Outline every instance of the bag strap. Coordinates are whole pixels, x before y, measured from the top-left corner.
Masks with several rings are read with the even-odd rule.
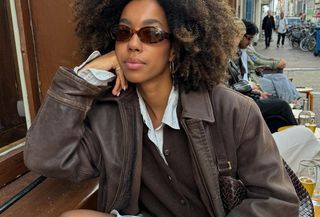
[[[212,136],[213,134],[213,139],[216,140],[216,144],[214,148],[215,155],[216,157],[219,174],[223,176],[230,176],[231,174],[232,167],[231,166],[231,162],[228,160],[226,152],[225,146],[222,140],[222,135],[221,130],[217,125],[217,123],[214,123],[213,125]]]

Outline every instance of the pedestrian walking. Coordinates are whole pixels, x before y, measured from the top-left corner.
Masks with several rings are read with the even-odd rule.
[[[270,42],[272,37],[272,32],[273,28],[275,31],[275,24],[274,17],[272,15],[271,10],[268,10],[267,15],[264,17],[262,25],[262,30],[264,30],[265,34],[265,45],[266,49],[270,46]]]
[[[280,44],[280,40],[282,37],[281,43],[282,47],[284,47],[285,37],[288,26],[288,23],[285,17],[284,16],[284,12],[281,12],[280,14],[280,18],[278,22],[277,20],[277,30],[278,36],[277,43],[277,47],[278,49]]]

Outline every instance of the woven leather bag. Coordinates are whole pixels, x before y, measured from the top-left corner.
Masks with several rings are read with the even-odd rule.
[[[242,202],[246,197],[246,189],[244,185],[241,181],[230,176],[225,176],[221,175],[219,178],[219,184],[221,196],[223,203],[224,208],[226,213],[227,213]],[[299,217],[314,217],[314,211],[312,201],[308,193],[301,183],[296,175],[283,159],[284,166],[292,182],[299,200]]]
[[[242,202],[246,197],[246,189],[244,185],[241,181],[230,176],[219,176],[219,181],[220,193],[221,195],[224,208],[227,213]]]
[[[231,170],[232,168],[230,163],[227,159],[225,148],[221,140],[220,134],[221,136],[220,129],[216,128],[214,134],[216,134],[215,137],[218,141],[216,142],[221,146],[215,148],[215,151],[217,162],[219,174],[219,184],[221,197],[226,214],[230,212],[234,208],[240,204],[246,197],[246,188],[242,182],[242,181],[231,176]],[[308,193],[301,183],[296,175],[285,161],[283,159],[283,164],[292,183],[295,189],[297,195],[299,199],[299,217],[314,217],[314,210],[312,201]]]

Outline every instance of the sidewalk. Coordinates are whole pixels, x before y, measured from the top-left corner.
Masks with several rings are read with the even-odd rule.
[[[285,59],[287,63],[287,65],[284,71],[288,76],[288,77],[293,79],[293,83],[298,87],[304,86],[313,88],[315,92],[320,92],[320,56],[315,56],[310,52],[304,52],[299,49],[301,48],[295,48],[291,47],[288,43],[288,38],[285,39],[285,44],[283,48],[279,47],[279,48],[276,47],[277,35],[273,33],[273,40],[268,48],[269,49],[265,49],[265,45],[264,40],[259,40],[258,45],[254,48],[261,54],[268,57],[281,58],[281,57]]]
[[[310,68],[314,69],[315,68],[320,70],[320,56],[314,56],[313,53],[309,52],[304,52],[299,49],[301,48],[295,48],[291,47],[288,43],[289,40],[286,37],[284,48],[281,48],[281,45],[278,49],[276,46],[277,39],[277,35],[273,34],[272,40],[273,40],[268,48],[269,49],[265,49],[265,45],[264,40],[259,40],[257,47],[256,45],[256,50],[263,55],[278,58],[282,57],[286,59],[287,63],[287,68],[289,69],[296,68],[294,69],[304,68],[302,69]]]
[[[320,127],[320,56],[315,56],[310,52],[304,52],[299,49],[301,48],[295,48],[291,47],[288,43],[288,38],[285,39],[285,44],[283,48],[279,47],[279,48],[276,47],[277,35],[273,33],[273,40],[268,48],[269,49],[265,49],[265,44],[264,40],[259,40],[258,45],[254,48],[261,54],[268,57],[281,58],[281,57],[285,59],[287,63],[284,73],[290,78],[296,87],[309,87],[313,88],[313,108],[316,116],[315,118]],[[302,94],[303,98],[305,96]]]

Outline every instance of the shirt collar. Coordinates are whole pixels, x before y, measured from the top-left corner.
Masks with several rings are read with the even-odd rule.
[[[165,124],[174,129],[180,129],[177,114],[177,108],[179,97],[179,91],[173,87],[172,87],[168,100],[167,105],[162,119],[162,123],[161,128],[163,124]],[[154,129],[152,123],[151,119],[149,115],[144,101],[141,95],[138,90],[139,89],[136,89],[139,101],[140,109],[141,114],[144,122],[148,128],[149,130]]]

